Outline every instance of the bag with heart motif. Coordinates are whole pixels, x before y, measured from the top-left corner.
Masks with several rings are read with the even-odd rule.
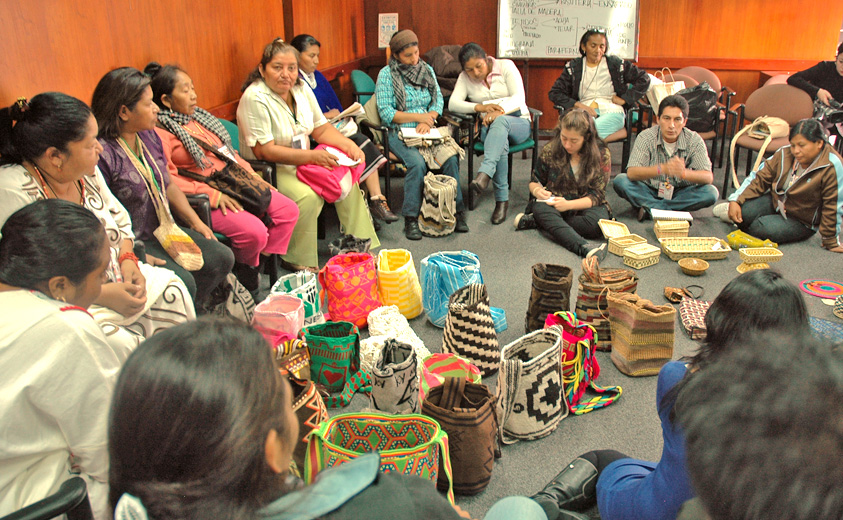
[[[304,336],[311,358],[311,376],[313,381],[324,386],[330,392],[341,391],[349,379],[358,371],[360,364],[359,358],[360,344],[358,327],[349,322],[339,321],[313,325],[305,329]]]

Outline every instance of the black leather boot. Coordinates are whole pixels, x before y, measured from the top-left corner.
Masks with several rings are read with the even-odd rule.
[[[593,505],[596,499],[596,485],[598,477],[598,470],[591,462],[582,458],[577,458],[566,466],[543,490],[531,497],[540,503],[549,499],[554,501],[560,510],[575,510],[580,511]]]
[[[508,207],[508,201],[504,201],[502,202],[496,202],[496,204],[492,214],[491,219],[492,224],[497,225],[505,221],[506,219]]]
[[[410,240],[421,240],[423,236],[420,230],[417,217],[411,217],[405,216],[404,233],[406,238]]]

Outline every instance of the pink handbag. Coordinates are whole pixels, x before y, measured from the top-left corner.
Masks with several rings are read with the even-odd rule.
[[[353,323],[359,327],[367,326],[367,317],[371,311],[382,306],[378,290],[378,283],[374,257],[368,253],[345,253],[330,258],[326,264],[319,272],[318,276],[320,285],[327,298],[327,309],[331,321],[347,321]]]
[[[299,165],[296,169],[296,174],[298,179],[309,186],[313,191],[327,202],[332,203],[343,200],[356,186],[365,168],[365,162],[362,161],[354,167],[342,166],[336,166],[331,170],[323,166],[312,164]],[[321,144],[314,149],[321,150],[332,148]]]

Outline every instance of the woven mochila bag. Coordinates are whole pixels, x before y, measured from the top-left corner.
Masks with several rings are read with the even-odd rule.
[[[382,249],[379,253],[377,259],[377,269],[379,292],[383,305],[393,305],[397,306],[402,315],[408,319],[412,319],[420,315],[423,310],[421,287],[411,252],[405,249]]]
[[[661,367],[672,359],[674,344],[676,310],[670,305],[657,305],[635,294],[623,293],[611,293],[607,296],[609,304],[609,316],[613,338],[611,358],[616,367],[623,373],[632,376],[642,376],[657,375]]]
[[[251,324],[253,328],[260,332],[272,347],[277,350],[280,345],[299,336],[303,326],[305,313],[302,300],[289,294],[278,293],[268,295],[266,299],[256,306]]]
[[[577,298],[575,307],[576,317],[580,320],[592,326],[596,332],[595,347],[599,350],[610,351],[612,343],[611,330],[607,312],[608,308],[607,295],[609,291],[616,293],[624,292],[637,293],[638,275],[631,269],[600,269],[595,257],[583,260],[583,272],[579,278]]]
[[[327,294],[327,308],[331,321],[348,321],[359,327],[366,326],[368,315],[371,311],[381,306],[378,290],[377,277],[374,258],[368,253],[346,253],[331,257],[317,275],[323,291]]]
[[[567,401],[563,398],[562,343],[559,331],[551,329],[543,329],[532,332],[505,346],[500,353],[502,357],[497,382],[497,400],[500,438],[504,444],[511,444],[521,440],[535,440],[551,434],[569,411]]]
[[[498,428],[495,397],[486,385],[470,383],[462,377],[448,377],[443,384],[432,389],[422,404],[423,414],[436,419],[449,436],[451,443],[451,463],[453,471],[453,493],[464,495],[474,495],[484,490],[489,483],[495,459],[501,456],[497,440]],[[440,490],[447,489],[448,483],[441,473],[437,482]]]
[[[420,390],[420,399],[423,401],[425,397],[430,390],[444,383],[446,377],[460,377],[471,383],[480,384],[482,379],[479,369],[466,359],[451,353],[435,353],[424,358],[421,365]]]
[[[357,391],[369,392],[371,388],[371,378],[369,372],[359,370],[359,350],[360,346],[359,331],[354,324],[347,322],[330,322],[311,326],[304,330],[304,336],[311,358],[311,371],[313,381],[325,387],[328,392],[341,392],[339,396],[332,396],[325,399],[325,404],[330,408],[346,406]]]
[[[425,176],[423,182],[423,197],[418,222],[421,233],[426,236],[433,237],[439,237],[449,235],[454,232],[456,224],[456,192],[459,188],[455,178],[445,175],[438,175],[428,172]]]
[[[593,327],[577,319],[574,313],[566,311],[548,315],[545,324],[546,330],[556,330],[562,337],[562,355],[564,394],[571,413],[579,415],[610,405],[622,395],[621,386],[601,386],[595,383],[600,373],[598,361],[594,354],[594,346],[597,336]],[[590,397],[585,396],[588,389],[599,395]]]
[[[274,294],[279,293],[292,295],[302,300],[304,308],[304,327],[319,323],[323,323],[325,319],[322,311],[316,274],[306,271],[299,271],[280,277],[270,290],[270,294]]]
[[[479,369],[483,377],[487,377],[498,371],[500,360],[500,349],[489,303],[489,298],[484,284],[470,284],[459,289],[452,294],[449,301],[449,310],[444,330],[442,352],[455,353],[467,359]]]
[[[422,415],[392,415],[376,413],[350,413],[338,415],[324,422],[310,434],[305,465],[305,481],[310,485],[320,470],[343,464],[358,457],[364,453],[376,451],[381,455],[380,472],[394,471],[436,482],[442,470],[450,483],[452,474],[448,436],[435,419]],[[448,499],[454,504],[453,491],[449,484]]]
[[[525,333],[542,328],[547,315],[559,311],[566,311],[570,309],[570,294],[573,276],[571,268],[560,265],[538,263],[532,266],[532,288],[529,300],[525,323]]]
[[[299,471],[303,471],[309,434],[322,422],[329,418],[325,404],[315,385],[312,381],[305,381],[290,377],[290,383],[293,391],[292,406],[299,424],[299,434],[300,440],[296,444],[293,454],[293,459]]]
[[[440,328],[445,326],[450,296],[458,289],[470,283],[483,283],[483,278],[480,267],[479,257],[475,254],[466,250],[438,252],[429,255],[420,261],[420,273],[423,292],[423,303],[425,312],[431,323]],[[495,324],[495,330],[499,333],[507,329],[506,313],[502,308],[492,307],[491,311]]]
[[[411,345],[390,338],[386,340],[371,372],[372,384],[372,390],[370,394],[371,407],[378,411],[395,414],[407,414],[418,413],[420,409],[419,392],[419,379],[416,353]]]

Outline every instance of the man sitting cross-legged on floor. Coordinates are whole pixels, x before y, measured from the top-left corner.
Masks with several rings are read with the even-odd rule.
[[[719,197],[718,189],[711,185],[713,178],[712,168],[704,141],[696,132],[685,128],[689,109],[687,101],[681,96],[671,95],[662,100],[658,108],[658,125],[641,132],[636,139],[630,157],[626,174],[619,174],[614,180],[614,189],[619,196],[629,201],[638,211],[638,221],[642,220],[649,215],[651,209],[683,211],[692,211],[713,205]]]

